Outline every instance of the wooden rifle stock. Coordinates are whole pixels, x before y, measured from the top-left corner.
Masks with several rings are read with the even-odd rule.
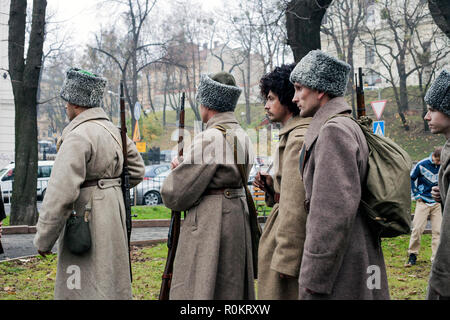
[[[128,168],[127,153],[127,131],[125,119],[125,104],[124,97],[123,80],[120,83],[120,115],[121,131],[121,135],[123,154],[123,168],[121,177],[122,181],[122,190],[123,194],[126,217],[126,224],[128,245],[129,255],[130,277],[132,282],[131,252],[131,247],[130,245],[132,228],[131,215],[130,187],[130,176]]]
[[[168,245],[168,254],[164,271],[162,277],[162,282],[160,290],[159,300],[169,300],[169,296],[173,271],[173,266],[175,258],[178,242],[180,232],[181,220],[181,212],[172,210],[171,215],[171,221],[169,229],[167,247]],[[179,126],[178,149],[178,156],[181,157],[183,156],[183,139],[184,121],[185,111],[184,106],[185,98],[185,94],[183,91],[181,98],[181,104],[179,116]]]
[[[365,103],[364,99],[363,78],[362,68],[360,66],[358,69],[358,77],[355,82],[356,86],[357,107],[357,117],[359,120],[362,116],[366,116]]]

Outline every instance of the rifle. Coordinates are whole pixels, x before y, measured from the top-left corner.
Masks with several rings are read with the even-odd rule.
[[[122,144],[123,154],[123,168],[121,176],[122,183],[121,184],[124,201],[125,210],[126,216],[126,223],[128,246],[129,255],[130,277],[132,282],[131,252],[131,248],[130,243],[132,227],[131,216],[131,210],[130,187],[130,176],[128,168],[127,153],[127,131],[125,119],[125,103],[124,98],[123,79],[120,82],[120,111],[121,133]]]
[[[355,75],[356,95],[357,101],[357,119],[359,119],[363,116],[366,116],[365,105],[364,97],[363,80],[363,76],[362,69],[360,66],[358,69],[358,78],[356,78],[356,72]],[[359,82],[359,87],[358,85]]]
[[[164,271],[162,277],[162,282],[160,291],[159,300],[168,300],[173,272],[173,266],[177,248],[180,231],[181,219],[181,212],[172,210],[171,213],[171,221],[169,229],[167,247],[168,245],[168,254]],[[185,111],[184,106],[185,98],[185,94],[183,91],[181,98],[181,104],[179,116],[179,127],[178,150],[178,156],[183,156],[183,139],[184,121]]]

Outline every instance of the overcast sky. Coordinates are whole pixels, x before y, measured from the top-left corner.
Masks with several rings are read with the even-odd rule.
[[[51,20],[58,22],[63,22],[64,27],[72,30],[71,34],[73,42],[82,46],[87,43],[87,42],[99,28],[102,23],[105,24],[110,17],[110,14],[104,10],[99,9],[97,4],[102,1],[96,0],[48,0],[47,14],[55,13],[55,17]],[[205,10],[213,10],[214,8],[221,7],[223,0],[198,0],[202,5]],[[169,3],[174,0],[158,0],[160,5]]]

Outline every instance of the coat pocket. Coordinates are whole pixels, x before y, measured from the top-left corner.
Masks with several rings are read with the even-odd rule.
[[[195,206],[188,210],[186,217],[186,221],[190,227],[194,230],[198,229],[197,228],[197,222],[198,218],[197,215],[198,207],[200,206]]]

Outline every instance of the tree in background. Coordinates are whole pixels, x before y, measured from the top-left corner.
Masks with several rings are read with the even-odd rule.
[[[325,12],[333,0],[296,0],[288,1],[284,1],[286,16],[286,24],[288,39],[288,44],[291,48],[293,52],[295,62],[299,62],[309,51],[321,48],[320,35],[320,29]]]
[[[450,1],[446,0],[428,0],[428,6],[432,16],[435,22],[441,30],[445,33],[448,38],[450,38]]]
[[[415,39],[423,42],[426,37],[430,37],[426,29],[431,20],[431,16],[425,1],[419,0],[379,0],[373,5],[379,10],[381,20],[379,25],[367,25],[364,29],[364,33],[360,38],[363,43],[373,49],[378,59],[385,70],[385,73],[369,68],[392,85],[399,115],[405,130],[409,130],[409,126],[406,119],[405,112],[409,110],[409,99],[408,94],[407,79],[423,67],[423,61],[420,63],[417,53],[414,48]],[[411,58],[410,54],[415,54],[416,60],[416,65],[409,63]],[[424,66],[429,67],[433,64],[428,62]]]
[[[21,0],[11,0],[10,6],[8,44],[9,73],[12,83],[15,107],[15,168],[10,221],[11,225],[34,225],[37,221],[36,201],[38,158],[37,135],[37,97],[39,80],[42,63],[45,28],[46,0],[34,0],[33,5],[30,35],[27,45],[25,38],[27,1]],[[27,53],[25,58],[25,48],[27,48]]]
[[[341,0],[339,1],[334,1],[327,9],[321,28],[321,32],[329,39],[332,40],[328,42],[333,44],[336,50],[338,58],[348,63],[351,67],[350,74],[354,75],[355,71],[354,64],[354,47],[363,23],[366,17],[366,13],[368,5],[368,0]],[[352,97],[351,102],[354,115],[355,113],[355,100],[353,87],[354,85],[354,77],[350,76],[348,86],[347,92],[351,92]]]
[[[102,33],[97,38],[97,43],[92,49],[96,50],[106,55],[112,59],[119,69],[121,74],[121,78],[124,82],[124,87],[125,97],[131,112],[132,121],[131,128],[133,133],[136,121],[134,117],[134,110],[138,97],[138,78],[141,71],[160,58],[162,45],[161,43],[147,42],[144,35],[145,24],[156,3],[157,0],[136,0],[120,1],[112,1],[113,5],[118,4],[118,10],[122,10],[126,6],[126,11],[122,12],[123,22],[128,29],[124,37],[118,38],[115,46],[107,48],[102,40]],[[149,56],[149,47],[155,47],[155,58],[151,60],[143,58]],[[120,34],[119,29],[111,31]]]

